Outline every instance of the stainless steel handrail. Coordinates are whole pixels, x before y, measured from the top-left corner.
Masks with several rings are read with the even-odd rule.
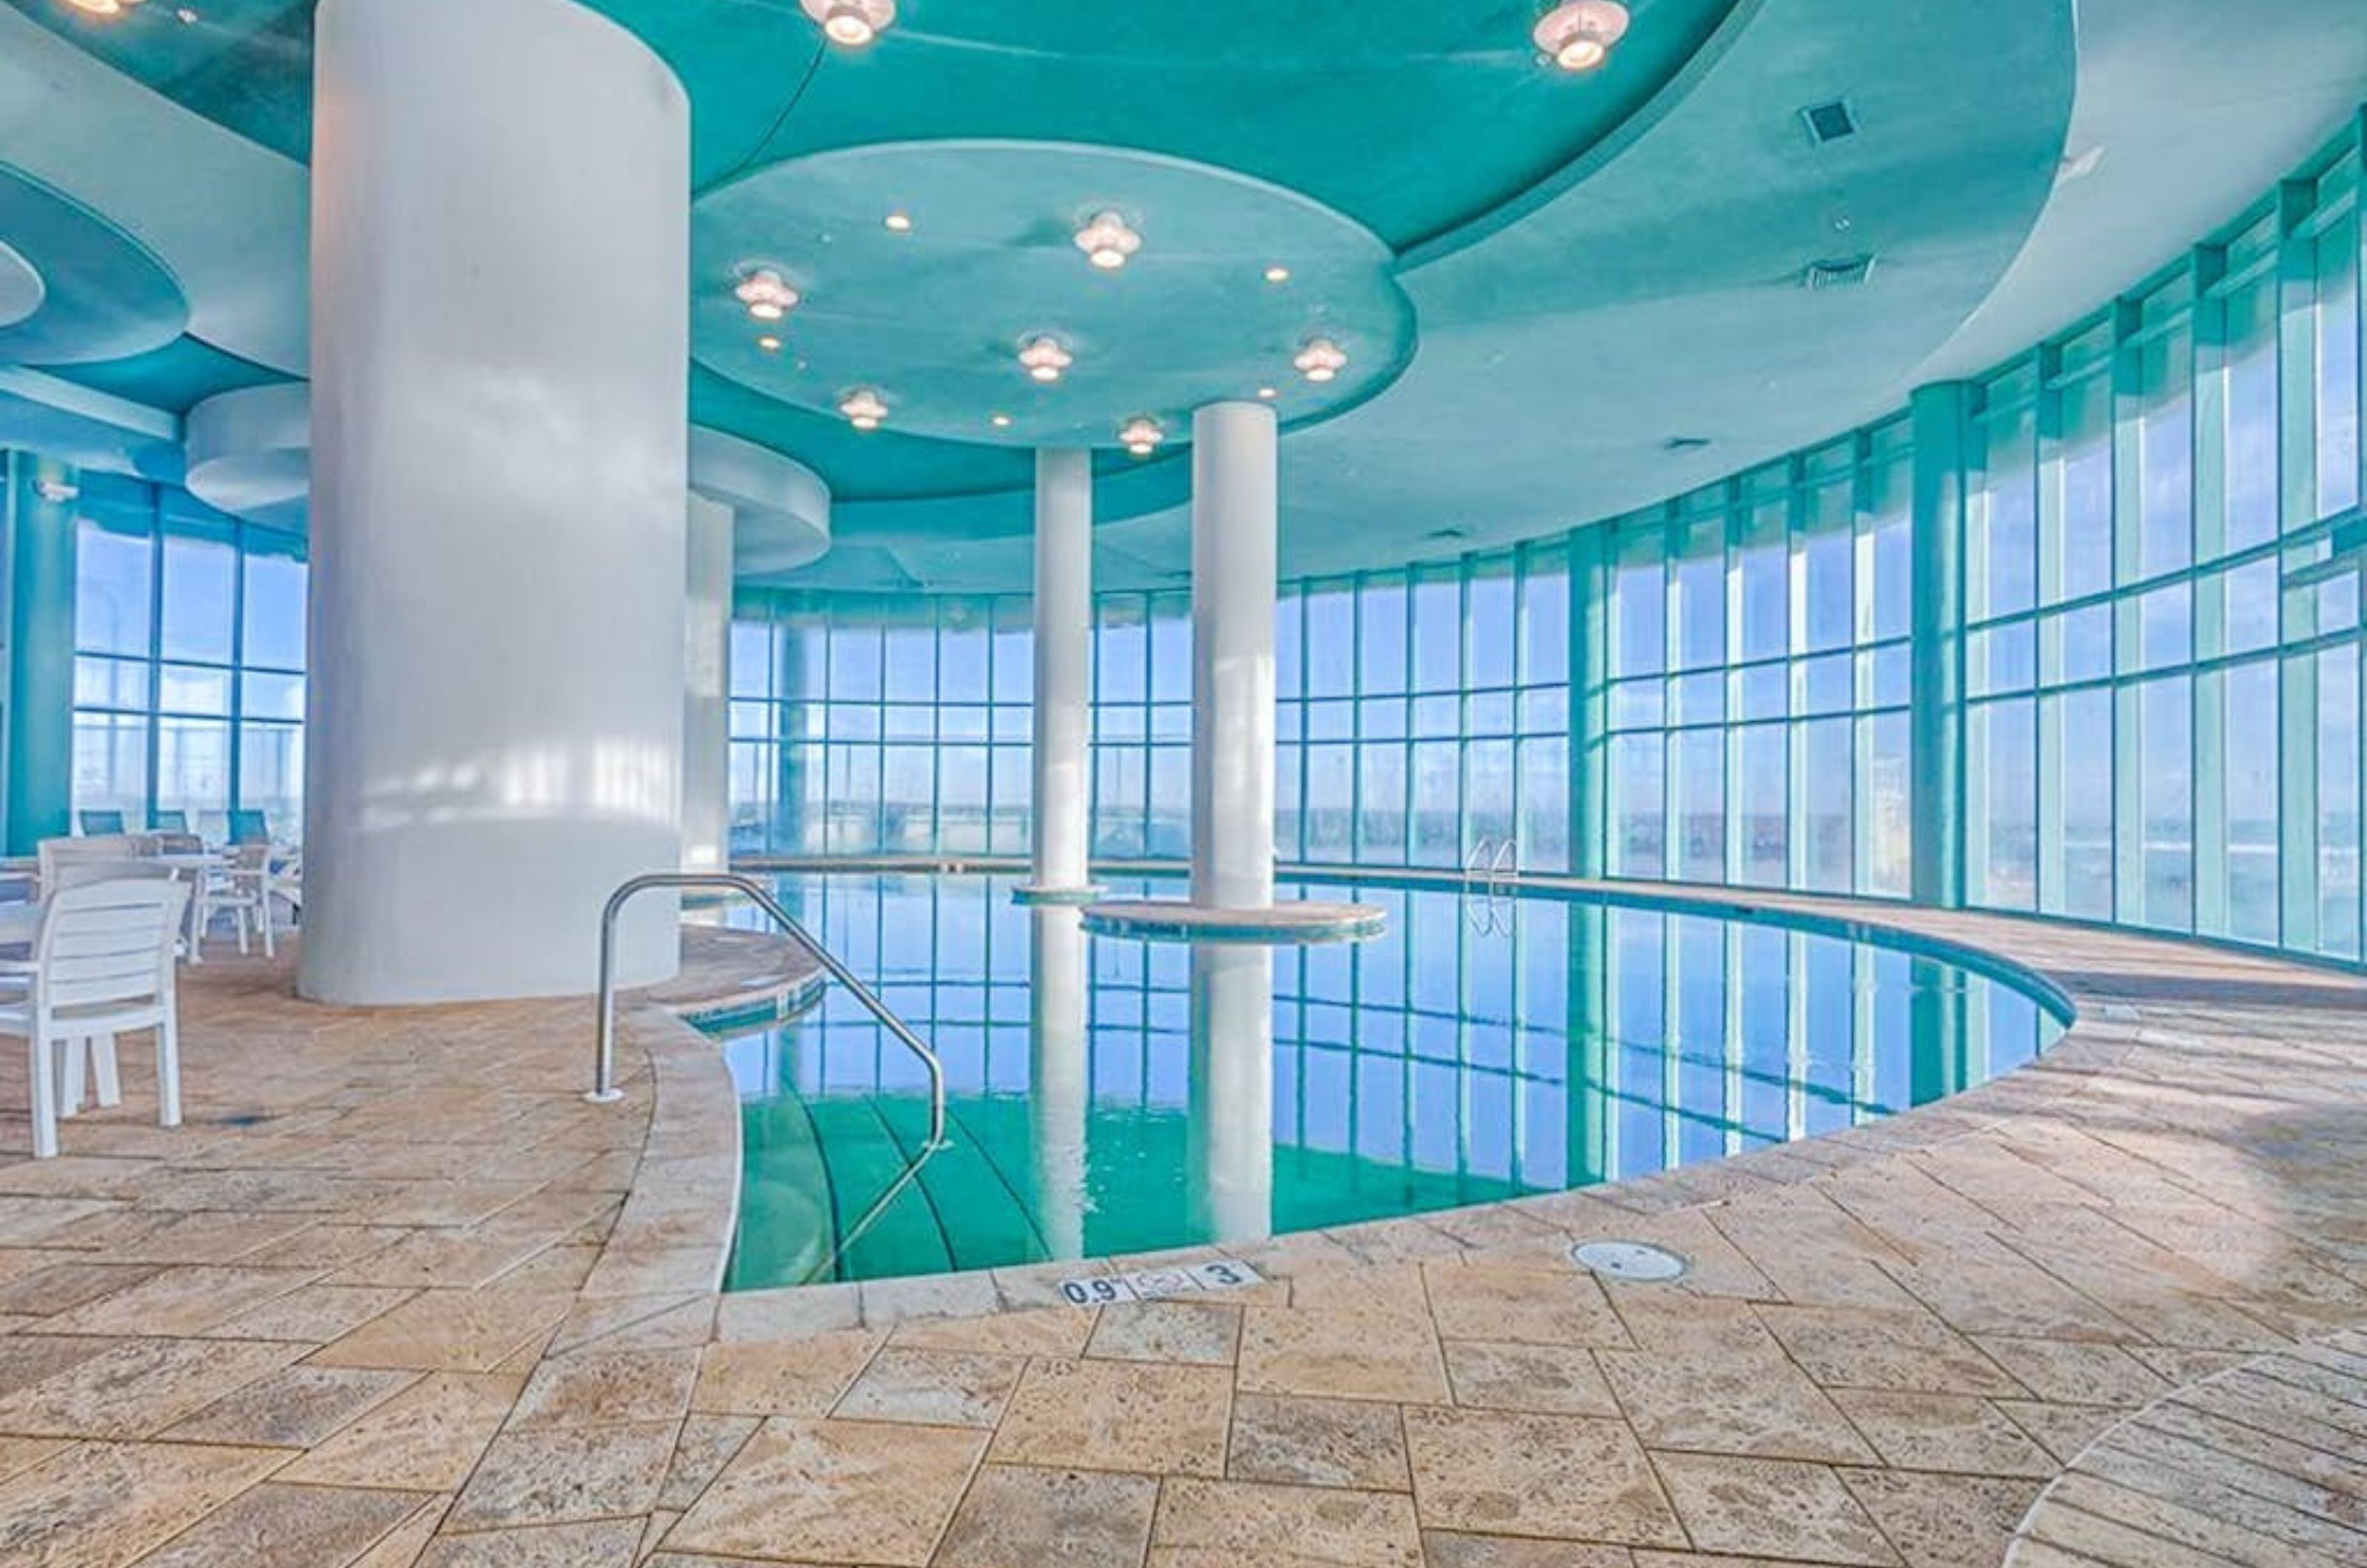
[[[657,889],[715,888],[739,892],[755,904],[798,942],[889,1031],[921,1058],[929,1074],[932,1092],[929,1149],[942,1147],[946,1141],[946,1092],[943,1066],[935,1053],[866,986],[796,919],[759,881],[730,873],[658,873],[637,876],[621,885],[606,902],[602,917],[598,964],[597,1031],[595,1087],[585,1097],[595,1103],[614,1103],[623,1098],[614,1077],[615,1014],[614,953],[616,924],[622,908],[638,894]]]

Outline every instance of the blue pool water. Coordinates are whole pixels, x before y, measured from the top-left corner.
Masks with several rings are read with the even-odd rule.
[[[1363,943],[1297,948],[1205,947],[1084,935],[1075,910],[1016,908],[1003,878],[855,874],[782,878],[783,900],[941,1055],[949,1079],[949,1145],[926,1156],[927,1080],[923,1066],[841,990],[798,1021],[723,1043],[742,1097],[746,1164],[732,1288],[936,1272],[1223,1243],[1620,1179],[1847,1127],[1956,1092],[2029,1060],[2062,1032],[2049,1005],[2004,978],[1844,928],[1816,929],[1562,894],[1495,898],[1362,882],[1290,886],[1280,897],[1365,901],[1388,912],[1387,934]],[[1175,895],[1174,883],[1116,885],[1113,897]]]

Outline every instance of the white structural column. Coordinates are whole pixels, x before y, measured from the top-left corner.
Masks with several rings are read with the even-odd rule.
[[[1261,945],[1195,944],[1190,960],[1189,1156],[1186,1174],[1191,1219],[1198,1239],[1234,1245],[1265,1239],[1273,1231],[1273,1069],[1274,950]]]
[[[735,517],[731,507],[693,493],[688,499],[685,627],[685,634],[682,775],[682,866],[688,872],[715,872],[728,869],[730,857],[729,663],[732,602]]]
[[[311,230],[312,513],[303,995],[335,1003],[384,1004],[584,992],[593,987],[602,902],[627,877],[678,865],[685,559],[688,104],[676,78],[635,36],[572,0],[323,0],[317,13]],[[643,984],[674,970],[676,908],[656,895],[634,905],[618,943],[619,978]]]
[[[1028,1101],[1032,1134],[1036,1216],[1048,1252],[1053,1260],[1076,1260],[1084,1256],[1086,1213],[1089,1204],[1087,1128],[1090,1090],[1087,943],[1079,909],[1040,907],[1033,910],[1030,983],[1031,1064]]]
[[[1050,894],[1080,894],[1089,885],[1090,800],[1090,712],[1093,482],[1091,453],[1075,449],[1046,449],[1036,455],[1034,621],[1034,703],[1032,835],[1032,890]]]
[[[1227,402],[1205,407],[1195,415],[1192,523],[1194,698],[1191,897],[1197,906],[1261,910],[1273,903],[1275,745],[1274,689],[1278,435],[1274,412],[1263,403]]]

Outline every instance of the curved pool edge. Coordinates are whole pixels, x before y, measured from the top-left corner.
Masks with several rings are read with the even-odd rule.
[[[1289,1280],[1309,1269],[1362,1267],[1542,1242],[1557,1252],[1572,1241],[1613,1236],[1622,1216],[1641,1220],[1717,1204],[1738,1193],[1808,1182],[1863,1164],[1934,1148],[2083,1093],[2126,1057],[2145,1025],[2139,999],[2057,963],[2070,934],[2060,924],[2007,915],[1945,911],[1874,899],[1532,875],[1518,879],[1524,894],[1594,897],[1674,912],[1766,920],[1900,947],[1968,968],[2022,988],[2063,1021],[2065,1034],[2034,1060],[1948,1098],[1860,1125],[1621,1181],[1279,1235],[1259,1243],[1199,1247],[1006,1268],[724,1292],[718,1333],[727,1338],[889,1326],[914,1319],[964,1319],[1066,1306],[1059,1281],[1231,1257],[1253,1264],[1267,1280]],[[2341,980],[2327,972],[2144,933],[2089,930],[2081,934],[2159,953],[2148,973],[2182,973],[2195,953],[2303,979]],[[765,869],[856,874],[977,874],[1003,869],[980,862],[801,862]],[[1284,874],[1335,884],[1458,888],[1468,884],[1460,874],[1345,874],[1345,868],[1290,866]]]

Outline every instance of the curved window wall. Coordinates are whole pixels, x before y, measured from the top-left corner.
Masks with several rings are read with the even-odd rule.
[[[2155,928],[2351,961],[2361,956],[2361,129],[2164,274],[1993,373],[1863,430],[1655,506],[1510,550],[1404,570],[1285,584],[1278,609],[1278,846],[1286,859],[1382,866],[1457,866],[1479,838],[1517,838],[1525,868],[1925,899]],[[742,604],[735,668],[734,797],[740,852],[1024,853],[1027,836],[1029,636],[1024,598],[872,601],[756,594]],[[1095,636],[1095,853],[1176,859],[1187,852],[1190,637],[1187,594],[1103,594]]]

